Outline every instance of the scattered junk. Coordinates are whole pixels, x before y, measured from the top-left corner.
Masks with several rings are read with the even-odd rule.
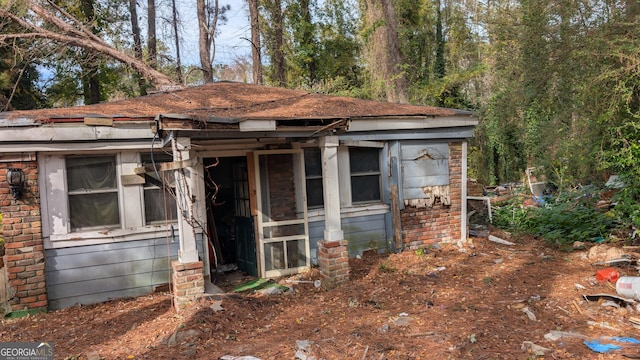
[[[547,352],[552,351],[551,349],[543,347],[534,343],[530,341],[523,341],[521,348],[522,350],[532,354],[536,356],[544,356]]]
[[[536,315],[529,309],[530,308],[526,306],[522,308],[522,311],[526,314],[529,319],[533,321],[537,321]]]
[[[634,276],[621,276],[616,283],[616,291],[618,295],[640,301],[640,277]]]
[[[607,281],[611,282],[615,282],[619,279],[620,275],[617,270],[611,267],[601,269],[596,272],[596,278],[599,282],[603,282]]]
[[[603,301],[612,301],[622,306],[627,306],[635,304],[634,300],[622,297],[609,294],[593,294],[591,295],[583,295],[583,298],[588,301],[596,302]]]
[[[545,189],[547,185],[547,180],[544,171],[544,167],[530,167],[525,170],[529,187],[529,189],[532,195],[532,200],[538,205],[544,204],[544,200],[543,195]]]
[[[639,345],[640,341],[634,338],[628,337],[610,337],[599,340],[585,340],[584,344],[592,350],[599,353],[607,353],[613,350],[619,350],[623,349],[625,345]]]
[[[308,283],[313,284],[315,288],[318,288],[322,285],[321,280],[302,280],[288,279],[284,281],[287,283],[297,284],[304,283]]]
[[[512,242],[507,240],[502,239],[493,235],[489,235],[488,238],[488,240],[493,242],[505,245],[509,245],[511,246],[516,244]]]
[[[598,244],[590,248],[587,254],[587,258],[595,263],[601,262],[605,262],[610,261],[615,259],[628,258],[629,256],[623,249],[616,247],[610,246],[606,244]]]

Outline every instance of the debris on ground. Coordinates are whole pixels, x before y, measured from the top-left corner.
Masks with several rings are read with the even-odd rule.
[[[409,250],[393,254],[368,253],[350,260],[350,280],[330,290],[313,285],[321,276],[316,268],[304,274],[272,280],[256,279],[243,275],[226,282],[234,272],[218,276],[216,284],[227,293],[214,298],[204,297],[182,313],[174,312],[171,293],[162,293],[30,315],[18,319],[4,318],[0,324],[0,335],[4,341],[45,341],[55,343],[56,358],[149,359],[163,360],[189,358],[248,360],[253,359],[416,359],[435,354],[444,359],[510,359],[540,357],[551,359],[577,359],[592,358],[621,359],[640,356],[640,346],[614,339],[635,336],[640,326],[640,310],[635,300],[618,294],[612,282],[596,280],[594,262],[607,260],[587,257],[593,247],[617,248],[609,244],[587,243],[587,249],[561,253],[541,240],[512,236],[490,229],[494,237],[513,240],[513,245],[506,246],[483,238],[473,238],[473,247],[462,253],[457,246],[443,244],[425,251]],[[600,354],[586,346],[585,340],[622,347]],[[614,266],[621,278],[639,273],[633,266]],[[284,290],[279,286],[292,287],[292,291],[263,296],[260,291],[269,287]],[[623,252],[633,260],[640,249],[625,249],[609,259],[620,259]]]

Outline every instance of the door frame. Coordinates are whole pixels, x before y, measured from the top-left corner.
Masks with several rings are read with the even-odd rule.
[[[256,241],[256,254],[259,265],[259,275],[267,278],[293,274],[310,269],[310,252],[308,218],[306,191],[306,183],[304,180],[304,154],[302,149],[280,149],[278,150],[258,150],[253,152],[256,199],[256,209],[255,223],[257,232]],[[261,174],[264,169],[267,175],[270,170],[260,168],[260,156],[265,155],[276,155],[279,154],[288,154],[292,155],[296,201],[293,202],[293,206],[300,206],[302,209],[296,209],[296,218],[276,221],[270,220],[265,222],[263,210],[267,204],[263,204],[262,183]],[[264,249],[265,245],[281,242],[283,245],[285,264],[285,269],[278,269],[266,270],[266,262]],[[299,240],[304,241],[304,249],[305,265],[287,268],[287,242]],[[302,225],[302,233],[300,234],[277,237],[269,239],[265,239],[265,228],[277,226],[289,226],[291,225]]]

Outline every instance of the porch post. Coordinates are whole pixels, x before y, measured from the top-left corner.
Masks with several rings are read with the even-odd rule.
[[[179,243],[180,247],[178,257],[180,263],[190,263],[199,261],[196,243],[196,238],[195,229],[193,225],[194,213],[194,202],[193,171],[192,166],[183,170],[175,170],[176,193],[178,208],[178,221]],[[181,137],[172,139],[173,160],[176,161],[190,160],[190,138]]]
[[[348,280],[349,276],[349,269],[347,245],[341,225],[339,192],[338,151],[339,141],[337,136],[327,136],[320,139],[322,166],[325,221],[324,239],[318,242],[318,259],[321,275],[323,279],[323,286],[326,288],[332,288],[341,282]]]
[[[203,200],[196,188],[198,183],[196,168],[192,165],[185,169],[175,170],[176,193],[178,208],[178,222],[179,244],[178,260],[172,262],[172,272],[174,299],[174,308],[179,312],[188,306],[191,302],[204,293],[204,284],[203,263],[199,258],[196,243],[196,222],[199,216],[197,200]],[[173,161],[182,161],[190,159],[190,138],[179,137],[172,139]]]

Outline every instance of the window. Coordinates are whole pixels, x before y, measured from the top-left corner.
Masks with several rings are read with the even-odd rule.
[[[71,231],[100,227],[118,227],[120,223],[116,169],[116,156],[95,156],[93,157],[66,157],[66,170],[68,189],[69,219]]]
[[[352,203],[359,203],[377,201],[381,200],[380,183],[380,171],[379,148],[350,147],[349,150],[351,188]]]
[[[174,193],[169,189],[173,187],[174,181],[173,172],[151,172],[146,174],[146,181],[144,185],[144,205],[145,223],[149,224],[174,220],[177,216],[177,208]],[[159,168],[159,163],[173,161],[172,156],[167,154],[158,154],[154,153],[153,158],[150,153],[141,155],[141,160],[143,165],[151,165],[155,163],[157,168]],[[163,191],[161,186],[165,186]]]
[[[323,191],[322,170],[321,152],[319,148],[305,148],[304,151],[306,187],[307,197],[307,204],[308,208],[321,207],[324,205]]]

